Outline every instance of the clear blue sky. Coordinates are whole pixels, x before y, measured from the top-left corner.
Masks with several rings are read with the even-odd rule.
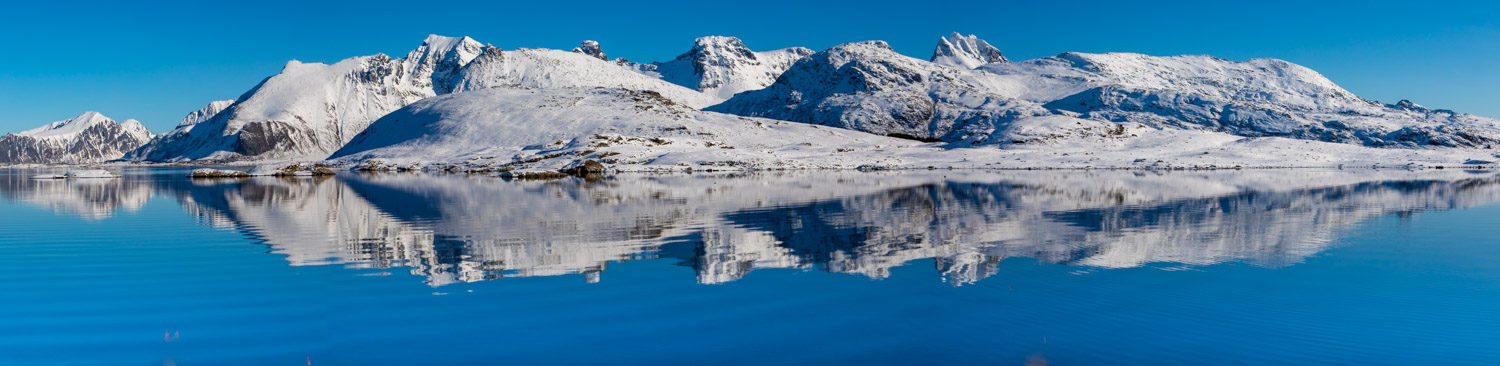
[[[1111,1],[869,1],[842,3],[771,0],[767,1],[629,2],[531,1],[527,2],[387,1],[332,2],[313,5],[271,1],[198,2],[139,4],[134,2],[66,3],[20,2],[0,11],[0,34],[6,35],[0,65],[0,132],[13,132],[94,110],[119,120],[137,118],[154,131],[166,131],[187,113],[212,100],[235,98],[291,59],[329,63],[347,57],[380,53],[402,56],[429,34],[464,35],[505,48],[528,47],[571,48],[584,39],[599,39],[608,55],[639,61],[666,61],[686,50],[696,36],[735,35],[757,50],[802,46],[818,50],[843,42],[881,39],[910,56],[927,59],[938,37],[953,31],[976,34],[996,45],[1014,61],[1067,52],[1137,52],[1155,55],[1208,54],[1235,60],[1264,57],[1285,59],[1318,70],[1342,86],[1366,98],[1389,102],[1405,98],[1429,106],[1500,118],[1500,1],[1355,1],[1336,3],[1304,0],[1225,4],[1213,2],[1152,2],[1142,5]]]

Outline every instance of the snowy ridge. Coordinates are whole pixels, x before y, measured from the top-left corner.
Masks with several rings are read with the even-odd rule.
[[[76,117],[51,123],[40,127],[0,137],[0,164],[20,164],[31,163],[54,164],[72,164],[95,163],[119,158],[126,152],[137,148],[150,141],[155,136],[138,121],[131,119],[119,123],[97,112],[86,112]]]
[[[964,36],[956,31],[948,36],[941,37],[939,43],[936,47],[930,61],[934,63],[971,69],[990,63],[1005,63],[1009,61],[1000,50],[974,35]]]

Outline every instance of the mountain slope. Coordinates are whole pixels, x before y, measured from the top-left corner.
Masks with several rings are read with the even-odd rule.
[[[115,121],[96,112],[87,112],[70,119],[51,123],[37,128],[0,137],[0,164],[20,164],[27,163],[50,164],[70,164],[95,163],[119,158],[126,152],[141,146],[151,140],[154,135],[136,120],[127,120],[122,123]]]

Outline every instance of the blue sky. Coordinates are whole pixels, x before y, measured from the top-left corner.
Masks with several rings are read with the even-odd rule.
[[[1500,118],[1500,3],[1472,1],[1428,1],[1417,3],[1386,1],[1328,2],[1278,0],[1231,4],[1163,1],[1135,4],[1114,1],[1024,2],[990,1],[869,1],[840,3],[772,0],[739,2],[635,2],[537,1],[521,3],[403,2],[372,1],[308,3],[265,1],[156,3],[110,2],[27,3],[9,5],[0,16],[6,51],[0,59],[0,132],[15,132],[94,109],[116,119],[137,118],[154,131],[166,131],[187,113],[212,100],[234,98],[265,77],[275,74],[288,59],[328,63],[347,57],[380,53],[403,55],[429,34],[464,35],[505,48],[528,47],[571,48],[584,39],[599,39],[608,55],[639,61],[667,61],[689,48],[693,38],[706,35],[735,35],[757,50],[802,46],[817,50],[848,41],[884,39],[903,54],[926,59],[939,36],[957,31],[987,39],[1015,61],[1067,52],[1137,52],[1155,55],[1208,54],[1235,60],[1264,57],[1284,59],[1316,69],[1342,86],[1366,98],[1389,102],[1405,98],[1429,106]]]

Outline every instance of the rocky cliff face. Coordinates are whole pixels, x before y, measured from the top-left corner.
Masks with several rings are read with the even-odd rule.
[[[129,120],[119,123],[96,112],[87,112],[71,119],[55,122],[38,128],[0,137],[0,164],[80,164],[101,162],[120,158],[126,152],[139,147],[151,140],[154,135],[137,121]]]

